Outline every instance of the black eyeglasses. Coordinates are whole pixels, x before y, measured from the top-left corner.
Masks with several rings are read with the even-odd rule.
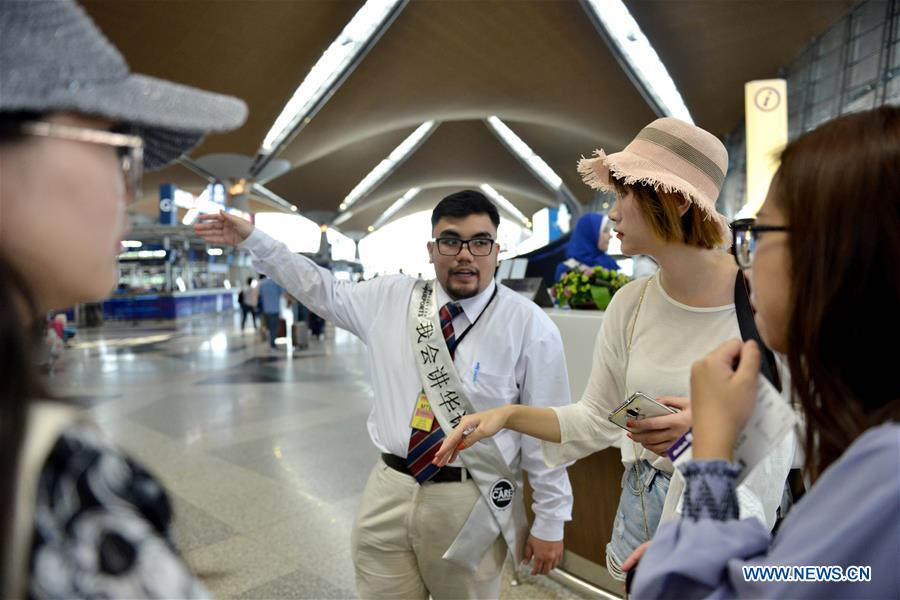
[[[757,242],[763,232],[786,232],[790,230],[788,226],[765,225],[757,225],[754,219],[742,219],[733,222],[731,226],[733,234],[732,252],[739,268],[744,269],[748,269],[752,264],[754,257]]]
[[[447,256],[455,256],[460,253],[464,245],[467,245],[470,253],[474,256],[488,256],[492,252],[495,240],[488,238],[476,238],[468,240],[463,240],[458,238],[446,237],[434,239],[434,242],[436,242],[439,254]]]

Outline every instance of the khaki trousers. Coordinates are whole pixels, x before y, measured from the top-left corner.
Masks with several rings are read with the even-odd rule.
[[[464,524],[480,495],[475,482],[417,484],[414,478],[393,470],[380,459],[371,474],[364,492],[353,530],[351,546],[359,596],[363,599],[427,599],[430,594],[435,600],[499,598],[500,576],[507,552],[505,540],[500,535],[484,556],[475,573],[442,558]]]

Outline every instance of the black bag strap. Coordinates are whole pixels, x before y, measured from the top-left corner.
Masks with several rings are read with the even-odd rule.
[[[754,340],[758,345],[762,354],[760,373],[781,393],[782,388],[773,352],[763,343],[754,321],[754,313],[749,296],[749,286],[740,268],[735,279],[734,296],[737,318],[743,341]]]

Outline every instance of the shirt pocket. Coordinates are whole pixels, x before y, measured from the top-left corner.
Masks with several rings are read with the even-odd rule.
[[[505,374],[498,374],[487,372],[482,369],[476,370],[470,369],[464,384],[471,391],[473,400],[477,404],[476,409],[481,410],[495,407],[514,402],[518,399],[518,386],[513,372]]]

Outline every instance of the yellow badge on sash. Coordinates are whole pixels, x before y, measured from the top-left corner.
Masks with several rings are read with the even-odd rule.
[[[435,417],[434,413],[424,392],[420,392],[412,419],[411,424],[412,428],[427,432],[431,431]]]

